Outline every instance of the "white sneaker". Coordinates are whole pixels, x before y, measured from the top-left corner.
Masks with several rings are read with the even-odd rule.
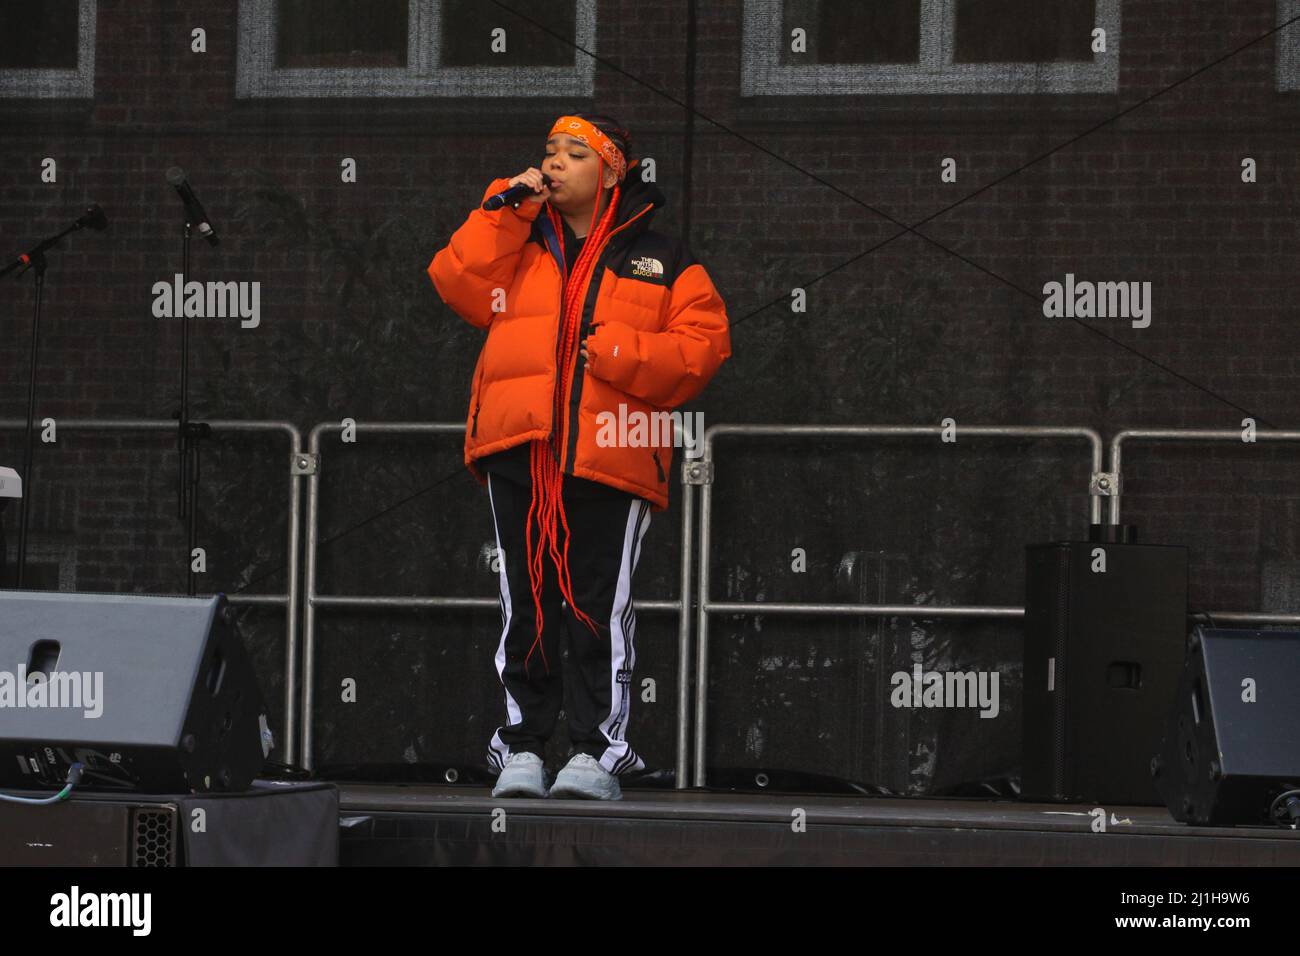
[[[492,797],[514,796],[543,798],[547,796],[543,763],[540,757],[530,752],[518,752],[509,755],[492,791]]]
[[[574,755],[557,775],[549,796],[584,799],[621,800],[621,789],[617,776],[610,774],[601,767],[596,759],[585,753],[579,753]]]

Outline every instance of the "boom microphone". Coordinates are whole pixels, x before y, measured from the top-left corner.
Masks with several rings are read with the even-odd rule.
[[[508,203],[512,205],[516,205],[534,193],[533,187],[526,183],[519,183],[512,187],[488,197],[483,203],[482,208],[487,211],[493,211]],[[543,184],[549,187],[552,181],[548,174],[542,173]]]
[[[187,219],[197,227],[199,234],[214,246],[219,244],[218,239],[205,211],[186,179],[184,171],[179,167],[168,168],[166,175],[168,181],[177,191],[185,205]]]
[[[46,250],[57,247],[62,238],[72,232],[85,228],[101,231],[107,228],[108,222],[105,214],[99,204],[94,204],[69,227],[57,235],[44,240],[31,250],[18,256],[0,269],[0,278],[13,273],[19,278],[28,270],[44,263],[43,255]]]

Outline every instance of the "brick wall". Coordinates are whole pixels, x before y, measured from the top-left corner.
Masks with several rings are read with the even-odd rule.
[[[1296,125],[1300,94],[1277,92],[1275,37],[1192,74],[1274,27],[1272,0],[1132,0],[1123,4],[1118,92],[1061,95],[741,96],[741,2],[697,3],[692,76],[687,3],[598,2],[598,52],[595,102],[558,98],[237,100],[234,3],[99,3],[94,103],[0,100],[0,230],[6,255],[52,232],[98,201],[113,222],[109,233],[74,235],[51,260],[41,340],[40,416],[168,418],[177,407],[180,323],[151,316],[152,284],[180,269],[180,205],[163,178],[169,165],[184,166],[223,236],[219,249],[195,242],[191,278],[262,282],[262,327],[244,331],[234,320],[192,320],[193,415],[290,420],[303,429],[337,418],[460,421],[480,338],[439,302],[422,269],[493,179],[538,163],[548,122],[570,108],[600,108],[632,128],[641,155],[654,155],[669,203],[654,226],[686,235],[728,301],[735,353],[698,404],[709,422],[1071,424],[1103,430],[1152,426],[1237,428],[1248,413],[1264,427],[1296,428],[1300,337],[1292,261],[1300,183]],[[1021,602],[1023,543],[1086,533],[1086,454],[1080,445],[858,449],[727,441],[720,448],[717,521],[727,530],[713,578],[730,599],[825,599],[842,555],[856,548],[909,550],[918,572],[909,592],[937,602]],[[1194,607],[1294,610],[1294,451],[1279,447],[1136,447],[1127,454],[1125,515],[1147,540],[1191,546]],[[42,449],[34,494],[81,489],[61,512],[41,511],[33,533],[76,541],[80,589],[182,590],[184,533],[174,518],[175,459],[168,443],[70,439],[56,451]],[[490,538],[487,509],[459,468],[455,441],[370,448],[346,462],[361,487],[324,517],[330,534],[445,476],[423,524],[398,514],[338,544],[335,589],[364,593],[492,592],[494,583],[437,543]],[[205,540],[216,544],[209,589],[230,589],[279,566],[283,526],[267,525],[269,502],[282,493],[282,445],[234,440],[204,471]],[[1155,316],[1146,330],[1115,319],[1090,320],[1103,335],[1041,313],[1042,285],[1070,272],[1080,279],[1151,281]],[[24,416],[32,284],[4,284],[0,419]],[[676,503],[647,543],[646,597],[675,594]],[[1027,163],[1026,169],[920,227],[867,255],[870,247],[911,225]],[[791,575],[788,553],[808,545],[813,574]],[[792,287],[808,289],[808,313],[791,314],[786,303]],[[20,461],[15,433],[0,434],[0,461]],[[359,183],[338,181],[343,156],[358,160]],[[58,184],[38,180],[44,156],[59,160]],[[948,533],[969,553],[934,560]],[[189,52],[192,27],[207,29],[208,53]],[[940,182],[941,158],[958,160],[958,183]],[[1241,183],[1241,159],[1258,161],[1258,183]],[[808,454],[821,450],[831,463],[809,470]],[[797,641],[801,626],[786,618],[780,629]]]

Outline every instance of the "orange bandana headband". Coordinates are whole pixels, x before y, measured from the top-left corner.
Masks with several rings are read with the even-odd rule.
[[[564,133],[583,142],[598,153],[613,170],[620,181],[624,178],[628,163],[622,152],[609,137],[593,124],[581,117],[566,115],[558,118],[547,137],[559,133]]]

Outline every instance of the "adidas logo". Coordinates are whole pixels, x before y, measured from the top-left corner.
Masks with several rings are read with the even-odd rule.
[[[650,257],[641,257],[632,261],[633,269],[632,275],[637,276],[654,277],[658,278],[663,276],[664,272],[664,267],[660,260]]]

